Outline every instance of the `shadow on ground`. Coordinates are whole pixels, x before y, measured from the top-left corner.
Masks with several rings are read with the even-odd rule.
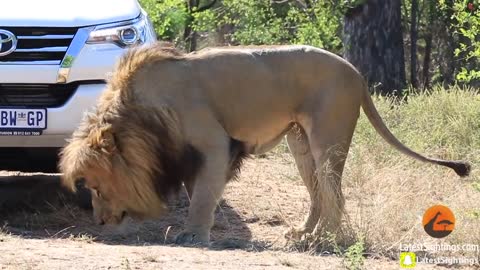
[[[174,236],[181,231],[187,212],[189,202],[183,191],[170,205],[171,212],[161,219],[140,224],[131,221],[116,227],[98,226],[93,223],[91,209],[88,210],[89,194],[82,191],[81,196],[71,194],[60,186],[58,175],[35,174],[28,176],[19,176],[13,175],[0,177],[0,226],[4,226],[2,231],[24,238],[49,239],[56,238],[63,238],[80,239],[114,245],[163,245],[173,243]],[[239,249],[260,251],[269,247],[268,243],[252,241],[252,233],[246,225],[246,220],[226,202],[222,201],[216,211],[215,216],[215,224],[212,230],[212,249]]]
[[[34,172],[57,173],[57,166],[58,156],[60,149],[58,148],[38,147],[34,148],[0,147],[0,170],[30,172]]]

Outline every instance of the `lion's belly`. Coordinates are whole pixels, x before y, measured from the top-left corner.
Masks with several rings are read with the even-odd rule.
[[[273,86],[266,86],[259,89],[252,89],[248,87],[241,89],[231,90],[231,92],[239,93],[243,93],[243,95],[232,94],[233,98],[229,96],[221,101],[216,100],[215,105],[215,112],[222,125],[230,136],[235,139],[245,143],[252,154],[259,154],[268,151],[278,143],[286,132],[291,127],[291,123],[296,122],[296,110],[304,99],[304,94],[302,90],[288,90]]]
[[[277,119],[271,120],[263,119],[266,121],[250,121],[250,123],[244,123],[235,127],[225,128],[231,137],[244,143],[245,143],[249,153],[254,154],[260,154],[269,151],[279,143],[288,130],[290,130],[293,125],[291,119],[286,118],[282,119]]]

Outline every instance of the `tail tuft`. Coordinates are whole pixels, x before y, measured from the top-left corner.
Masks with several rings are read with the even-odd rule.
[[[458,161],[450,161],[440,165],[444,165],[451,168],[461,177],[465,177],[469,175],[471,171],[471,166],[468,162]]]

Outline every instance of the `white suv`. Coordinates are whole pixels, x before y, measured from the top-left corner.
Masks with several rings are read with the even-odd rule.
[[[105,86],[105,81],[119,56],[130,46],[156,41],[155,35],[150,22],[136,0],[10,0],[1,2],[0,13],[0,148],[9,147],[23,148],[38,147],[62,147],[82,118],[85,111],[92,108]]]

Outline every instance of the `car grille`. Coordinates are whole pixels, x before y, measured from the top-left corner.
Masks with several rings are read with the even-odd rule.
[[[33,107],[50,108],[62,106],[73,94],[80,83],[71,83],[67,84],[0,84],[0,107]]]
[[[0,64],[44,64],[59,65],[64,57],[67,50],[70,45],[75,34],[78,28],[37,27],[0,27],[0,28],[12,32],[18,39],[17,47],[13,53],[4,56],[0,56]]]

